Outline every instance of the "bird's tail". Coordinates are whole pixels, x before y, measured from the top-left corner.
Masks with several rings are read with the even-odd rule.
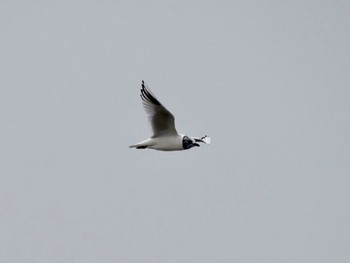
[[[129,146],[129,148],[144,149],[149,148],[147,147],[151,146],[150,139],[148,139],[139,143],[134,144]]]
[[[145,149],[149,146],[143,145],[133,144],[135,145],[130,145],[129,148],[144,149]]]

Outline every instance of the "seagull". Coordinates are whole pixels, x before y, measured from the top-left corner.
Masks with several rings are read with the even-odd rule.
[[[152,137],[143,141],[129,146],[129,148],[144,149],[152,149],[162,151],[178,151],[191,149],[191,148],[200,146],[199,143],[210,144],[210,138],[206,135],[200,138],[192,137],[181,134],[178,133],[175,127],[175,119],[172,113],[165,108],[155,96],[147,85],[142,80],[141,89],[141,93],[140,95],[142,100],[143,106],[149,119],[153,133]]]

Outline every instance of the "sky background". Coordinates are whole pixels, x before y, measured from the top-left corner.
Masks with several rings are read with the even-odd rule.
[[[350,5],[348,1],[125,1],[121,0],[83,1],[18,1],[0,0],[0,261],[8,263],[69,262],[202,262],[247,262],[271,263],[350,262],[350,33]],[[178,131],[191,136],[211,135],[213,144],[181,152],[163,152],[129,149],[129,145],[148,138],[151,134],[139,95],[141,79],[145,81],[159,99],[175,116]]]

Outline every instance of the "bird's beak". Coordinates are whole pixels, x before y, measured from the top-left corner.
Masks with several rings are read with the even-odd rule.
[[[195,143],[192,145],[199,147],[201,146],[197,143]]]

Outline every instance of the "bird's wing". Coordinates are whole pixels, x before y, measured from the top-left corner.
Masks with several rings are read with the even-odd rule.
[[[211,142],[211,138],[208,136],[206,135],[201,138],[194,137],[192,138],[196,141],[194,142],[202,142],[208,144],[212,143]]]
[[[153,132],[153,137],[167,136],[176,135],[178,134],[175,127],[175,119],[172,113],[167,110],[159,101],[153,94],[149,88],[145,84],[142,80],[141,96],[144,108],[149,118]]]

